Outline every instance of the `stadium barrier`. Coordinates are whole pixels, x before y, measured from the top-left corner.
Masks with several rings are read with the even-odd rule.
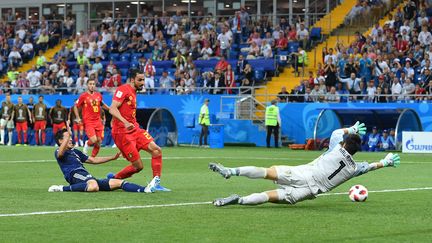
[[[402,152],[405,153],[432,153],[432,142],[431,138],[432,136],[432,132],[412,132],[404,131],[402,134]]]

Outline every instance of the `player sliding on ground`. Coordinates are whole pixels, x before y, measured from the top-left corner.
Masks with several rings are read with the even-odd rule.
[[[361,141],[360,136],[364,135],[366,131],[366,127],[363,123],[357,122],[353,127],[334,130],[331,136],[329,149],[322,155],[308,164],[296,166],[273,166],[269,168],[263,168],[250,166],[234,168],[229,168],[217,163],[210,163],[209,168],[214,171],[217,172],[227,179],[233,176],[244,176],[253,179],[266,179],[274,181],[279,185],[279,189],[249,195],[242,197],[238,195],[232,195],[226,198],[217,199],[212,203],[216,206],[224,206],[232,204],[249,205],[256,205],[269,202],[293,204],[308,199],[314,199],[319,194],[326,193],[348,180],[352,178],[383,167],[397,167],[400,163],[400,159],[399,155],[390,153],[383,159],[378,162],[372,163],[363,162],[359,163],[355,162],[352,157],[356,152],[361,150]]]
[[[59,147],[55,152],[55,156],[66,181],[70,184],[69,186],[55,185],[49,187],[48,192],[60,192],[65,191],[84,192],[110,191],[122,188],[121,189],[128,192],[139,192],[150,193],[155,191],[155,188],[159,182],[157,178],[153,180],[145,187],[122,180],[118,179],[96,179],[84,168],[83,163],[96,164],[100,164],[115,160],[120,156],[120,153],[109,157],[89,157],[80,151],[74,148],[74,144],[72,142],[70,127],[69,131],[65,129],[58,131],[55,136],[55,141]]]

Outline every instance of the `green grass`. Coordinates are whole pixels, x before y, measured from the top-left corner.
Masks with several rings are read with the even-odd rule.
[[[416,191],[381,193],[370,193],[366,203],[351,203],[346,195],[320,197],[312,201],[301,202],[294,206],[269,204],[253,207],[235,206],[223,208],[216,208],[209,204],[155,208],[149,208],[12,217],[0,217],[0,242],[7,242],[110,242],[114,241],[135,242],[297,242],[312,242],[367,241],[371,242],[402,241],[430,241],[432,237],[432,190],[420,190]],[[54,148],[17,147],[0,147],[0,214],[129,206],[172,204],[192,202],[207,202],[219,197],[237,193],[242,195],[274,189],[275,185],[269,181],[240,178],[225,179],[207,169],[208,162],[216,160],[230,166],[240,166],[247,165],[268,166],[280,164],[296,165],[308,162],[318,156],[320,152],[291,151],[287,149],[271,149],[234,147],[217,150],[190,148],[165,148],[162,184],[174,191],[167,193],[141,194],[118,191],[94,193],[47,193],[48,187],[53,184],[65,184],[64,179],[53,157]],[[432,187],[432,159],[430,155],[403,155],[401,157],[402,165],[398,168],[387,168],[358,177],[336,188],[333,192],[346,192],[353,184],[364,184],[369,190]],[[103,177],[110,171],[116,172],[128,164],[125,160],[120,160],[97,166],[87,165],[87,169],[96,177]],[[145,169],[129,180],[144,185],[151,177],[150,161],[145,159]],[[384,157],[385,153],[361,153],[355,156],[357,161],[375,161]],[[105,155],[113,153],[113,149],[103,148],[100,154]],[[149,156],[143,153],[144,159]]]

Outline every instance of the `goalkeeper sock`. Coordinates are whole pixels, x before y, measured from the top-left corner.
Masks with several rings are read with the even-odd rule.
[[[238,202],[239,204],[244,205],[255,205],[262,204],[268,202],[269,198],[267,194],[268,193],[263,192],[261,193],[256,193],[243,197],[240,198]]]
[[[132,165],[128,165],[115,175],[114,179],[123,179],[131,177],[134,174],[138,172],[140,172]]]
[[[161,156],[153,157],[152,156],[151,163],[153,173],[153,177],[158,176],[160,177],[161,176],[162,162],[162,156],[160,155]]]
[[[81,182],[83,183],[79,183],[68,186],[63,186],[63,191],[80,192],[85,192],[87,187],[87,183],[85,182]]]
[[[144,192],[145,188],[145,187],[132,183],[124,181],[123,182],[121,185],[121,189],[127,192]]]
[[[251,179],[261,179],[265,178],[266,174],[266,169],[261,167],[249,166],[244,166],[246,167],[232,168],[229,169],[232,175],[243,176],[247,177]]]

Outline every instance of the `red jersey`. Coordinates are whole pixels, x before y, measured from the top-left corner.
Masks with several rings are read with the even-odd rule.
[[[136,110],[137,106],[136,101],[136,91],[128,84],[124,84],[117,88],[113,96],[113,101],[116,101],[122,104],[118,108],[118,109],[123,118],[127,120],[130,123],[134,124],[135,128],[131,130],[127,130],[124,125],[124,123],[117,119],[113,117],[112,128],[112,133],[130,133],[134,131],[140,127],[136,120]]]
[[[87,92],[81,94],[79,98],[76,102],[76,107],[82,109],[83,122],[88,126],[90,124],[94,124],[96,125],[101,124],[101,111],[102,95],[97,92],[92,93],[94,94],[90,94]]]

